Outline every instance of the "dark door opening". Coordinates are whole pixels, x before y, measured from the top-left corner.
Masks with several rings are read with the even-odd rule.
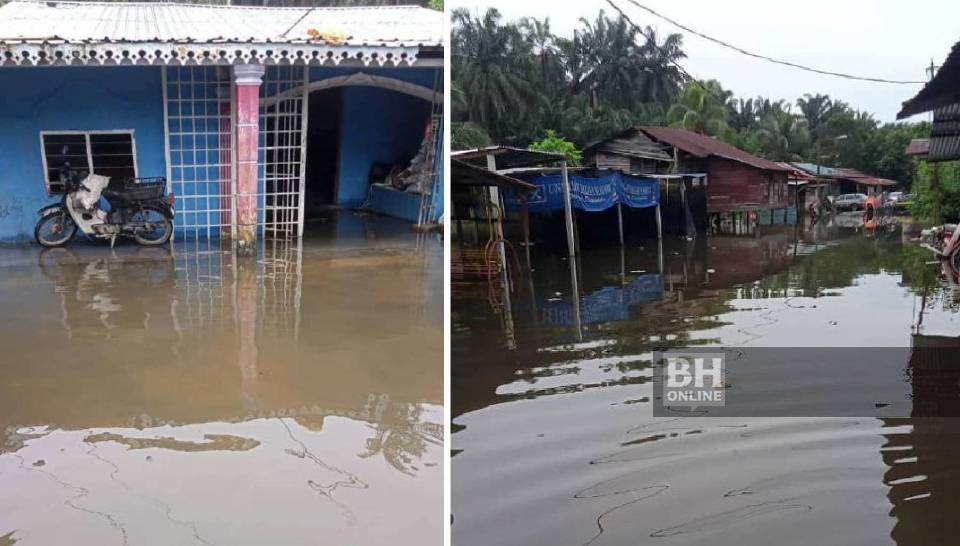
[[[305,165],[305,194],[304,219],[305,223],[325,219],[336,206],[338,189],[341,123],[343,102],[341,88],[337,88],[312,92],[309,97],[307,136],[307,153]]]

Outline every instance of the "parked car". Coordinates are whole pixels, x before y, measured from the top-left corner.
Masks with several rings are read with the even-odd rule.
[[[905,194],[902,192],[896,191],[898,192],[891,192],[888,196],[888,200],[891,204],[895,204],[900,201],[904,200]]]
[[[833,203],[836,210],[863,210],[868,195],[861,193],[853,193],[851,194],[844,194],[839,196],[834,199]]]

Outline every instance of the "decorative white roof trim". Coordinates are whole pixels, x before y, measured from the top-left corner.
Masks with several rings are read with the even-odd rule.
[[[0,67],[33,66],[176,65],[222,65],[245,64],[284,65],[310,65],[339,64],[344,61],[357,61],[365,65],[390,66],[413,66],[417,61],[420,47],[416,46],[404,46],[400,47],[273,43],[179,43],[135,42],[88,44],[57,43],[0,43]]]

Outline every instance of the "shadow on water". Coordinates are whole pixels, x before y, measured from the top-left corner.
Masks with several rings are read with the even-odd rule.
[[[387,535],[414,542],[440,531],[438,513],[442,508],[442,249],[436,237],[418,237],[385,219],[370,218],[343,224],[360,234],[337,243],[318,235],[303,241],[262,241],[256,260],[244,261],[216,243],[181,241],[166,249],[88,246],[49,250],[13,249],[0,260],[0,324],[6,357],[0,367],[0,489],[19,493],[0,499],[0,535],[9,532],[23,544],[63,543],[80,539],[88,543],[310,543],[320,532],[335,542],[366,542]]]
[[[501,283],[453,286],[452,359],[454,537],[460,545],[534,543],[613,544],[655,541],[671,544],[837,543],[838,539],[855,543],[937,544],[951,542],[960,530],[952,494],[960,469],[955,461],[960,439],[960,415],[956,331],[958,299],[927,252],[911,242],[896,225],[865,232],[860,226],[830,219],[816,226],[765,228],[758,237],[713,237],[690,241],[644,241],[621,248],[585,248],[575,263],[556,255],[536,255],[532,274],[512,272],[512,292]],[[905,348],[899,367],[878,380],[898,382],[912,409],[907,418],[714,417],[652,418],[652,352],[670,347],[713,346]],[[502,498],[495,507],[476,499]]]

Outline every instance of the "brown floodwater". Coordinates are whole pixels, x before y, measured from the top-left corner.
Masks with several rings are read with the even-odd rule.
[[[239,260],[216,244],[180,242],[163,249],[79,244],[49,251],[22,247],[0,248],[0,538],[0,544],[35,545],[68,544],[441,544],[443,528],[443,477],[442,248],[435,236],[413,236],[407,225],[380,218],[342,215],[299,243],[265,241],[255,262]]]
[[[960,420],[940,417],[945,413],[955,416],[960,394],[960,317],[957,293],[940,277],[940,266],[895,226],[874,234],[838,221],[811,227],[765,228],[758,237],[709,237],[690,242],[666,240],[660,253],[656,241],[631,242],[624,249],[585,244],[576,264],[542,250],[535,253],[533,274],[514,274],[512,292],[499,284],[454,284],[452,312],[452,494],[454,543],[458,546],[531,545],[582,545],[953,544],[960,532]],[[883,352],[882,363],[837,362],[817,367],[755,369],[769,391],[754,393],[753,404],[737,416],[654,416],[652,351],[690,346],[754,349],[824,347]],[[812,418],[807,411],[819,404],[817,382],[835,387],[828,398],[866,397],[870,406]],[[729,402],[750,377],[729,378]],[[918,352],[918,347],[946,347],[945,352]]]

